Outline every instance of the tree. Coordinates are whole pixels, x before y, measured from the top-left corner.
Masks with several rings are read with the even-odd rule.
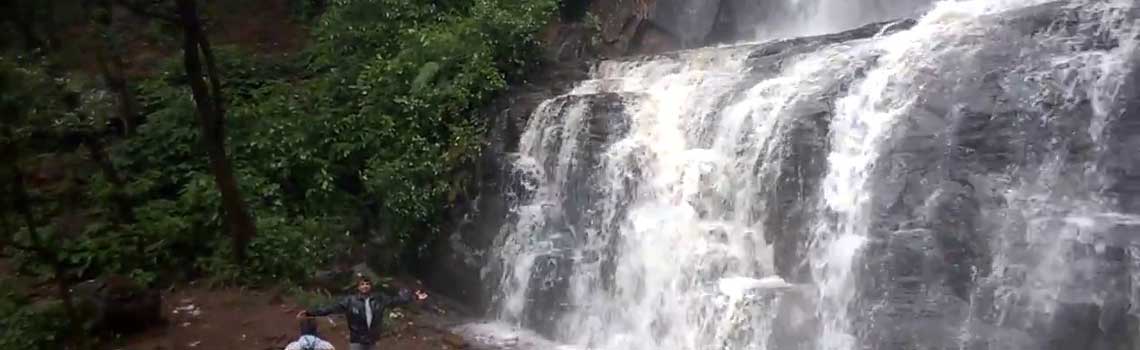
[[[233,239],[234,257],[239,263],[245,260],[247,247],[250,241],[256,234],[256,227],[240,192],[233,168],[226,151],[225,140],[225,102],[217,66],[206,35],[203,31],[196,0],[175,0],[178,20],[183,29],[183,63],[195,103],[198,121],[202,133],[201,137],[209,159],[210,170],[221,195],[225,222]],[[208,88],[203,75],[209,80]],[[203,57],[206,65],[203,73]]]
[[[54,233],[46,232],[43,215],[38,215],[46,206],[43,200],[36,202],[31,195],[26,175],[30,171],[22,168],[29,158],[53,151],[35,145],[56,147],[68,139],[74,139],[75,133],[56,130],[63,119],[65,110],[56,109],[69,95],[55,89],[59,86],[58,80],[44,74],[34,66],[26,69],[0,59],[0,89],[4,97],[0,99],[0,160],[4,166],[0,171],[0,182],[6,185],[0,190],[5,216],[10,212],[22,222],[23,230],[11,229],[5,220],[3,235],[0,235],[0,248],[13,248],[28,254],[40,265],[48,267],[71,332],[80,347],[86,347],[82,332],[83,321],[75,305],[71,291],[73,266],[65,259],[70,253],[61,238],[75,236],[78,229],[61,229],[59,224]],[[60,203],[73,204],[60,206],[71,208],[77,201],[67,196],[60,196]],[[74,195],[74,187],[64,186],[65,190],[58,191]],[[58,135],[63,137],[44,140],[52,135]]]
[[[84,6],[93,26],[93,32],[97,38],[95,46],[96,50],[94,54],[100,73],[108,88],[116,95],[119,112],[118,124],[123,133],[128,136],[140,122],[141,116],[138,103],[134,95],[130,81],[126,71],[126,65],[121,54],[116,45],[117,37],[112,28],[114,10],[110,0],[84,0]]]
[[[203,29],[196,0],[174,0],[174,16],[152,5],[146,5],[128,0],[115,0],[117,4],[142,17],[166,21],[182,27],[182,43],[183,65],[195,105],[202,143],[206,151],[210,170],[221,197],[224,222],[232,238],[234,258],[239,263],[245,260],[248,244],[256,235],[256,226],[242,195],[226,147],[226,117],[225,100],[218,68],[208,38]]]

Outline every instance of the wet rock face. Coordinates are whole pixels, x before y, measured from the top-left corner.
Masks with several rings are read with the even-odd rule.
[[[468,191],[455,200],[448,213],[449,235],[433,246],[433,259],[420,269],[424,280],[436,290],[464,303],[476,310],[484,311],[489,307],[491,284],[484,281],[482,273],[487,261],[485,255],[508,218],[509,193],[519,193],[520,179],[514,176],[509,154],[518,151],[519,139],[531,114],[543,101],[566,91],[574,84],[584,78],[588,68],[580,62],[571,62],[549,64],[525,83],[512,86],[500,97],[484,110],[488,129],[486,146],[481,157],[469,170],[473,179]]]
[[[477,196],[462,201],[452,212],[457,226],[446,242],[435,247],[437,257],[428,269],[427,282],[443,293],[483,310],[490,308],[491,292],[496,286],[493,281],[482,278],[482,270],[500,268],[485,256],[506,223],[517,220],[516,214],[508,210],[509,203],[528,200],[517,196],[533,195],[526,188],[535,182],[525,174],[519,173],[510,162],[513,153],[518,152],[519,140],[529,117],[544,99],[556,94],[557,89],[548,88],[512,96],[501,105],[491,125],[490,136],[492,141],[478,168]],[[599,202],[599,175],[594,172],[602,149],[629,131],[629,126],[620,94],[599,94],[563,97],[550,103],[563,112],[558,117],[549,121],[552,131],[550,147],[555,154],[562,145],[561,133],[568,132],[557,126],[575,106],[584,110],[585,117],[576,133],[573,165],[569,167],[572,181],[566,182],[562,201],[564,210],[548,219],[544,235],[572,230],[578,232],[600,218],[590,215],[590,208],[583,205]],[[561,262],[554,265],[559,267],[536,272],[532,277],[538,285],[549,285],[537,299],[555,308],[562,298],[557,294],[565,291],[565,277],[571,264],[566,256],[550,256],[546,260]],[[557,164],[550,163],[542,165],[548,173],[557,172]],[[563,245],[569,246],[574,244],[571,236]],[[531,319],[542,320],[537,314],[532,314]],[[548,320],[535,323],[553,322]]]
[[[1031,51],[1002,50],[1043,31],[1079,33],[1091,30],[1066,20],[1074,15],[1057,2],[990,19],[1005,24],[981,53],[940,62],[938,79],[923,80],[923,89],[916,90],[918,107],[896,128],[877,165],[872,191],[876,221],[862,259],[857,313],[863,315],[856,333],[863,343],[877,349],[952,349],[962,344],[957,324],[988,330],[972,332],[971,348],[987,349],[1034,344],[1046,349],[1106,349],[1133,344],[1124,330],[1134,317],[1128,314],[1132,269],[1130,248],[1112,245],[1093,247],[1076,239],[1077,231],[1094,236],[1119,237],[1099,228],[1080,230],[1061,222],[1042,224],[1041,219],[1087,209],[1081,206],[1030,211],[1037,203],[1011,201],[1062,196],[1075,203],[1086,203],[1089,189],[1098,187],[1081,175],[1098,162],[1111,174],[1107,190],[1118,201],[1116,210],[1127,212],[1137,192],[1132,169],[1137,155],[1118,152],[1124,145],[1136,142],[1134,121],[1127,110],[1138,103],[1128,102],[1106,129],[1105,141],[1097,143],[1089,133],[1094,113],[1089,96],[1066,97],[1051,88],[1052,70],[1041,66],[1048,60]],[[1012,301],[1009,293],[1025,293],[1034,279],[1066,279],[1056,299]],[[1074,34],[1076,51],[1112,47],[1101,35]],[[983,73],[1028,71],[1050,72],[1035,76],[1042,85],[1020,87],[1018,81],[1031,81],[1015,72],[1001,76]],[[1059,303],[1051,317],[1035,315],[1031,303]],[[1125,101],[1139,101],[1135,79],[1123,89]],[[1041,270],[1038,266],[1061,262],[1053,271]]]
[[[721,33],[714,35],[714,27],[730,25],[722,22],[727,20],[721,11],[729,11],[721,6],[729,1],[715,0],[616,0],[612,1],[593,1],[590,6],[590,12],[598,21],[598,35],[601,55],[608,57],[618,57],[637,54],[654,54],[678,49],[699,47],[712,43],[714,38],[724,41],[739,39],[735,34],[724,34],[730,30],[718,29]]]
[[[566,294],[569,284],[568,279],[573,269],[573,261],[568,257],[555,255],[535,257],[535,266],[532,270],[530,285],[526,297],[529,302],[522,323],[528,327],[545,336],[552,337],[557,333],[557,323],[561,314],[570,309],[566,302]]]
[[[654,54],[682,48],[682,43],[678,36],[666,28],[648,19],[653,8],[654,0],[614,0],[610,1],[593,1],[589,12],[598,20],[597,32],[588,35],[597,35],[599,47],[599,55],[603,57],[620,57],[639,54]]]
[[[526,295],[526,305],[522,323],[540,334],[554,338],[559,334],[558,323],[561,315],[572,308],[568,303],[569,280],[579,258],[574,256],[575,249],[582,246],[591,228],[601,226],[603,218],[596,214],[608,195],[606,174],[600,172],[605,150],[628,133],[630,126],[623,102],[624,96],[614,93],[562,96],[549,101],[546,109],[560,111],[549,118],[532,120],[531,123],[542,123],[545,127],[540,137],[542,153],[554,155],[570,152],[569,158],[549,157],[543,161],[541,175],[557,187],[538,191],[552,197],[558,210],[546,210],[541,228],[534,231],[512,233],[551,243],[551,253],[535,258]],[[614,256],[598,252],[587,252],[586,262],[595,262],[589,257]],[[520,191],[517,193],[533,193],[537,191]],[[556,179],[567,179],[563,183]]]
[[[1140,98],[1132,98],[1127,100],[1119,111],[1120,117],[1105,127],[1108,143],[1107,152],[1100,160],[1101,166],[1106,168],[1106,172],[1111,174],[1108,185],[1109,192],[1122,212],[1135,214],[1140,213],[1140,152],[1136,152],[1140,147]],[[1122,88],[1120,93],[1125,96],[1140,96],[1140,69],[1135,69]],[[1140,18],[1140,13],[1135,16]]]
[[[810,281],[810,272],[804,262],[811,228],[811,218],[815,212],[813,204],[818,199],[816,190],[826,166],[823,156],[827,149],[828,122],[830,114],[826,112],[819,112],[795,119],[781,144],[788,145],[779,163],[782,167],[779,178],[775,179],[776,189],[769,193],[769,202],[779,204],[772,207],[765,220],[765,240],[774,247],[774,261],[778,274],[788,281],[802,283]]]
[[[629,131],[629,119],[624,113],[623,97],[618,94],[609,93],[579,97],[580,101],[570,102],[586,104],[586,119],[577,140],[578,144],[574,152],[574,163],[570,166],[567,187],[563,192],[567,194],[560,206],[564,209],[570,232],[579,232],[583,234],[588,227],[599,227],[602,218],[592,214],[595,210],[590,206],[602,203],[608,187],[605,183],[605,174],[598,173],[604,152],[612,143],[621,138]],[[548,174],[553,173],[552,167],[547,167]]]
[[[1140,335],[1136,330],[1140,322],[1135,312],[1137,305],[1133,305],[1135,282],[1130,278],[1137,270],[1138,250],[1136,237],[1140,237],[1140,225],[1116,225],[1108,229],[1108,233],[1102,241],[1106,246],[1093,249],[1093,258],[1096,269],[1091,279],[1100,290],[1103,303],[1096,322],[1098,331],[1081,338],[1095,341],[1094,349],[1122,349],[1121,344],[1132,345],[1140,344]],[[1140,69],[1134,69],[1120,90],[1122,95],[1128,98],[1119,111],[1119,117],[1106,126],[1107,148],[1099,162],[1109,175],[1106,186],[1108,194],[1119,212],[1133,215],[1140,214],[1140,151],[1140,119]],[[1134,16],[1140,18],[1139,8]]]
[[[764,200],[771,204],[764,215],[765,241],[774,247],[774,261],[778,273],[784,280],[800,283],[807,283],[812,279],[805,259],[814,218],[817,214],[818,189],[827,166],[827,153],[830,149],[829,138],[832,105],[828,103],[846,91],[850,80],[861,74],[861,69],[855,68],[851,76],[838,77],[822,90],[817,102],[800,105],[778,133],[780,140],[774,144],[781,149],[779,159],[770,160],[781,166],[777,176],[764,181],[776,184]],[[749,55],[750,64],[757,79],[769,78],[784,62],[800,54],[834,43],[868,38],[880,33],[891,33],[909,28],[915,24],[911,19],[903,21],[871,24],[850,31],[817,37],[790,39],[757,46]]]
[[[704,44],[716,21],[722,0],[656,0],[653,5],[648,18],[656,26],[679,40],[681,47],[696,47]]]

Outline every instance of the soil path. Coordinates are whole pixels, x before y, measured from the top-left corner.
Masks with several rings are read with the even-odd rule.
[[[263,350],[280,349],[298,337],[296,315],[300,308],[299,303],[272,291],[264,291],[233,289],[212,289],[190,286],[167,293],[163,299],[163,310],[166,324],[141,334],[126,339],[123,345],[115,348],[125,350]],[[385,323],[385,333],[375,348],[386,350],[462,349],[462,342],[446,329],[461,322],[457,312],[447,310],[442,307],[447,301],[431,302],[437,297],[433,295],[426,304],[405,306],[391,311],[397,317]],[[343,316],[318,318],[321,336],[333,344],[339,350],[348,350],[346,325]]]

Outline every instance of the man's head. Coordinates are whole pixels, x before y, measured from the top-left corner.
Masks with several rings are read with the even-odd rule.
[[[317,324],[315,319],[311,318],[304,318],[300,320],[300,331],[301,335],[305,335],[318,336],[317,329]]]
[[[372,289],[372,282],[370,278],[365,275],[361,273],[356,273],[356,288],[359,294],[367,294],[371,293]]]

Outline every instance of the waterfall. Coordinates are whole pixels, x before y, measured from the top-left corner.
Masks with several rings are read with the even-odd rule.
[[[1140,325],[1140,284],[1140,204],[1140,140],[1129,126],[1140,125],[1140,73],[1132,71],[1140,56],[1140,5],[1131,0],[972,0],[936,2],[870,1],[883,11],[842,16],[845,7],[822,0],[787,1],[826,22],[814,29],[784,28],[799,35],[850,28],[840,33],[692,50],[597,64],[590,76],[571,91],[543,102],[533,113],[512,156],[510,210],[486,262],[483,280],[495,289],[491,323],[467,325],[461,331],[487,341],[513,331],[510,347],[592,349],[1103,349],[1132,343]],[[921,10],[919,19],[853,26]]]
[[[800,36],[819,35],[844,31],[868,23],[911,17],[929,9],[934,1],[930,0],[784,0],[773,2],[739,2],[743,4],[765,4],[764,8],[749,12],[747,5],[739,6],[744,8],[742,16],[755,17],[744,19],[754,23],[754,38],[765,39]]]

